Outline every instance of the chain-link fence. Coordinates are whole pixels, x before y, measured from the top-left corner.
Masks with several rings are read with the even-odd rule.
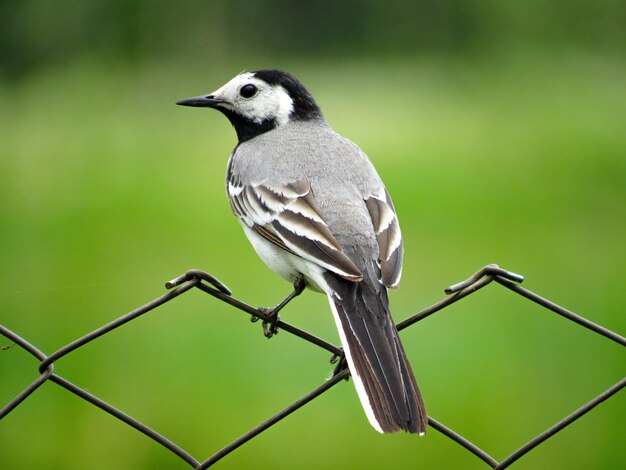
[[[196,288],[250,315],[253,320],[261,319],[265,325],[273,321],[265,309],[255,308],[231,296],[230,290],[216,278],[202,271],[193,270],[165,284],[169,291],[162,296],[122,316],[61,348],[47,356],[35,346],[0,324],[0,334],[31,354],[40,361],[39,376],[18,395],[0,410],[0,420],[21,404],[46,381],[54,382],[75,395],[98,407],[159,443],[196,469],[206,469],[242,445],[350,376],[348,368],[338,368],[332,377],[306,395],[230,443],[205,460],[200,461],[178,445],[127,414],[72,383],[54,372],[54,363],[82,346],[191,290]],[[546,308],[585,328],[626,347],[625,338],[521,287],[522,277],[493,265],[488,265],[466,280],[445,289],[448,297],[397,324],[398,330],[403,330],[494,282]],[[506,468],[545,441],[568,426],[602,402],[626,387],[625,377],[503,459],[498,461],[474,444],[431,416],[428,419],[429,425],[466,449],[491,467],[499,469]],[[334,361],[342,355],[342,349],[295,326],[279,320],[275,326],[332,353]]]

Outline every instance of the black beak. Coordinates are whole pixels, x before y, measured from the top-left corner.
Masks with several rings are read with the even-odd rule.
[[[217,99],[212,95],[207,95],[205,96],[199,96],[186,99],[182,100],[176,102],[177,105],[197,107],[215,107],[220,104],[225,102],[223,100]]]

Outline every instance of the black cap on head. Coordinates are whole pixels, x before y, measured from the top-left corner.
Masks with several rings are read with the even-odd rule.
[[[271,85],[280,85],[285,89],[292,99],[294,104],[294,110],[292,114],[292,119],[301,121],[317,119],[322,117],[321,111],[313,98],[306,88],[292,75],[286,72],[274,69],[266,69],[253,72],[255,78],[262,80]]]

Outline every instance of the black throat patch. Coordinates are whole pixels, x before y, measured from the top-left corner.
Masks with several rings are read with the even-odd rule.
[[[218,106],[214,108],[224,114],[229,120],[235,129],[238,139],[239,144],[278,127],[275,119],[269,119],[265,120],[260,123],[256,122],[230,110]]]

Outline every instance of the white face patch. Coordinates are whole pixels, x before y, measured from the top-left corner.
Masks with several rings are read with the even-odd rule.
[[[254,73],[242,73],[211,94],[216,98],[227,102],[219,105],[235,112],[259,124],[266,120],[275,120],[278,126],[286,124],[294,108],[292,99],[283,87],[278,85],[272,86],[264,81],[254,77]],[[258,90],[256,94],[249,98],[242,97],[240,93],[241,88],[249,84],[254,85]]]

